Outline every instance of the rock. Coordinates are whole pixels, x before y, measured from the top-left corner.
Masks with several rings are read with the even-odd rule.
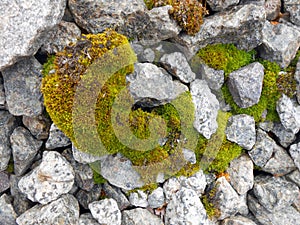
[[[33,57],[26,57],[18,62],[12,66],[3,70],[2,73],[4,81],[4,85],[6,97],[7,106],[10,113],[17,116],[25,115],[31,117],[35,117],[41,115],[44,109],[41,90],[40,91],[42,75],[41,72],[42,67],[40,63]]]
[[[200,66],[200,70],[201,78],[206,81],[211,90],[219,90],[222,86],[224,83],[224,71],[222,70],[216,70],[207,66],[206,64],[201,64]]]
[[[298,170],[294,170],[294,171],[286,175],[286,178],[291,181],[298,185],[299,189],[300,187],[300,171]]]
[[[256,225],[256,223],[252,221],[252,220],[248,218],[243,216],[237,215],[238,216],[234,216],[224,219],[221,224],[222,225]]]
[[[174,177],[171,177],[163,184],[163,188],[167,204],[168,203],[169,203],[172,198],[174,197],[176,192],[180,189],[181,185],[179,179]]]
[[[281,98],[277,101],[276,109],[278,113],[280,120],[282,124],[286,129],[287,130],[293,132],[294,134],[298,133],[298,132],[300,128],[300,108],[299,104],[297,107],[296,105],[292,100],[285,95],[283,94]]]
[[[1,220],[0,224],[3,225],[16,225],[16,219],[17,215],[14,210],[13,206],[11,204],[9,196],[7,194],[3,194],[0,198],[0,214]]]
[[[123,210],[130,206],[130,203],[126,197],[120,189],[116,187],[111,186],[111,185],[107,182],[103,184],[103,190],[108,198],[112,198],[116,200],[118,205],[118,208],[121,210]]]
[[[0,72],[0,109],[5,109],[6,98],[5,95],[3,80],[2,74]]]
[[[295,164],[300,171],[300,142],[297,143],[292,145],[291,145],[289,149],[289,152],[291,156],[294,161]]]
[[[247,216],[249,214],[249,210],[247,204],[247,197],[248,193],[247,193],[243,195],[239,195],[238,213],[239,214],[245,216]]]
[[[261,44],[262,38],[262,29],[265,22],[265,12],[264,5],[252,4],[246,4],[244,5],[237,6],[223,12],[215,14],[204,19],[199,32],[195,36],[190,36],[186,34],[181,34],[175,38],[175,41],[188,48],[193,55],[201,48],[209,44],[218,43],[231,43],[235,44],[239,48],[247,50],[251,50]]]
[[[262,45],[258,49],[259,56],[264,59],[278,63],[283,69],[288,66],[293,58],[295,57],[297,50],[300,46],[300,31],[286,24],[280,23],[275,26],[270,23],[271,22],[266,21],[263,30],[263,34]]]
[[[299,59],[296,66],[296,70],[294,76],[294,77],[296,81],[296,95],[298,103],[300,104],[300,61]]]
[[[119,209],[118,208],[117,202],[113,199],[103,199],[105,200],[96,201],[89,204],[89,208],[93,217],[101,224],[112,225],[121,225],[121,213]]]
[[[81,214],[79,220],[79,224],[77,225],[100,225],[93,217],[90,213],[83,213],[85,214]]]
[[[20,58],[26,56],[34,55],[47,38],[47,34],[53,27],[59,23],[63,16],[64,10],[66,6],[66,0],[49,0],[43,1],[23,0],[13,4],[8,0],[2,1],[0,9],[1,20],[0,25],[1,29],[0,40],[0,70],[15,63]]]
[[[200,170],[200,171],[189,177],[180,176],[178,179],[179,179],[181,187],[183,187],[194,190],[197,194],[199,197],[203,194],[207,184],[205,175],[203,172],[203,170]]]
[[[130,194],[129,199],[130,202],[133,206],[146,208],[148,205],[147,197],[148,199],[148,197],[146,193],[140,190],[137,190],[137,191]]]
[[[42,116],[34,117],[23,116],[22,119],[23,124],[26,126],[34,137],[39,140],[43,140],[48,138],[50,126],[50,119],[46,118],[44,115],[40,115]]]
[[[251,160],[248,155],[241,155],[241,156],[237,158],[230,162],[230,165],[227,171],[230,177],[230,183],[235,190],[236,190],[238,194],[242,195],[247,193],[250,189],[252,189],[254,181],[253,168],[253,164]]]
[[[211,135],[217,131],[218,125],[216,120],[217,118],[219,107],[219,103],[214,94],[210,90],[206,82],[207,81],[197,79],[190,84],[190,90],[195,108],[195,115],[194,126],[196,130],[206,138],[210,139]]]
[[[195,152],[191,150],[184,148],[182,150],[183,155],[185,160],[192,164],[195,164],[197,162]]]
[[[172,77],[165,71],[150,63],[135,63],[135,69],[133,74],[127,76],[127,80],[130,82],[129,87],[130,92],[135,101],[136,102],[141,101],[141,102],[145,101],[149,99],[155,99],[158,103],[153,101],[152,100],[150,104],[156,105],[165,103],[170,101],[174,99],[182,93],[188,90],[186,86],[180,83],[172,81]]]
[[[53,123],[50,128],[49,137],[45,145],[47,149],[53,149],[61,147],[65,147],[71,145],[71,142],[69,138]]]
[[[196,79],[196,75],[191,69],[184,54],[180,52],[174,52],[172,53],[163,55],[160,60],[160,62],[165,69],[171,74],[179,78],[179,80],[185,83],[189,83]]]
[[[53,30],[50,34],[48,38],[44,43],[41,48],[41,52],[49,54],[54,54],[61,51],[67,46],[71,43],[75,43],[80,36],[81,34],[81,30],[77,27],[75,23],[61,21]]]
[[[5,171],[1,171],[3,172],[0,172],[0,193],[4,192],[5,191],[10,188],[10,178],[9,174]]]
[[[296,0],[284,0],[284,5],[285,11],[289,12],[290,16],[290,21],[296,25],[300,26],[300,15],[299,10],[300,12],[300,6],[298,1]]]
[[[254,118],[248,115],[244,114],[238,114],[240,115],[236,115],[232,116],[228,119],[227,126],[225,131],[227,139],[231,141],[236,143],[242,147],[247,150],[249,150],[254,146],[256,139],[255,123]]]
[[[80,163],[86,164],[95,162],[100,160],[101,158],[102,157],[92,155],[92,154],[87,153],[79,151],[72,143],[72,148],[73,156],[76,161]]]
[[[136,208],[137,209],[125,210],[122,213],[122,225],[163,225],[163,222],[156,216],[151,213],[146,209]]]
[[[12,151],[14,162],[14,173],[17,175],[21,175],[25,173],[26,171],[31,165],[37,153],[41,147],[43,143],[43,142],[34,138],[28,130],[23,127],[17,127],[15,129],[10,137]]]
[[[75,197],[69,194],[67,194],[62,196],[58,199],[46,205],[36,205],[18,217],[16,221],[18,225],[44,225],[49,224],[54,225],[58,225],[77,224],[79,219],[79,206],[77,201]]]
[[[264,4],[265,4],[266,15],[266,19],[270,21],[277,19],[279,15],[281,8],[281,0],[266,0]]]
[[[264,75],[264,69],[263,65],[258,62],[254,62],[235,71],[229,74],[228,85],[229,91],[230,91],[235,102],[239,107],[243,108],[247,108],[254,105],[258,103],[261,95]]]
[[[143,62],[153,63],[154,59],[155,61],[156,54],[155,56],[155,52],[151,47],[153,46],[147,47],[146,47],[137,42],[133,42],[132,44],[131,42],[131,46],[137,56],[138,60],[138,62],[140,62],[145,63]]]
[[[33,171],[26,175],[22,177],[18,184],[20,189],[31,201],[38,202],[42,204],[46,204],[58,198],[63,194],[68,193],[72,188],[74,183],[74,179],[75,175],[72,167],[65,158],[61,156],[58,152],[50,151],[44,151],[42,161],[40,165],[36,167]]]
[[[173,197],[168,204],[166,209],[165,220],[165,225],[181,224],[200,225],[205,225],[209,224],[209,220],[208,220],[206,212],[200,200],[195,191],[185,188],[181,188]]]
[[[294,142],[296,138],[295,134],[291,131],[286,129],[281,123],[274,123],[274,127],[271,129],[272,133],[274,133],[278,139],[280,144],[281,145],[286,148],[293,142]]]
[[[159,187],[157,189],[153,190],[151,194],[149,194],[148,199],[149,206],[152,208],[159,208],[163,206],[165,202],[165,200],[163,188]]]
[[[80,190],[76,193],[76,197],[79,203],[84,209],[88,209],[88,205],[93,202],[98,200],[100,197],[102,189],[100,184],[99,186],[98,184],[96,185],[94,185],[94,186],[90,191]]]
[[[217,0],[207,0],[207,4],[210,6],[213,11],[223,11],[229,7],[235,5],[237,5],[239,2],[239,0],[231,0],[227,1]]]
[[[17,121],[15,117],[10,114],[6,111],[2,110],[0,110],[0,171],[2,171],[6,169],[8,165],[10,159],[11,153],[10,136],[17,125]]]

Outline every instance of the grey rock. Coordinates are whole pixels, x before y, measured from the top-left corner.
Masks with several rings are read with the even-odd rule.
[[[258,5],[253,3],[249,4],[237,6],[223,12],[215,14],[204,19],[199,32],[195,36],[190,36],[186,34],[181,34],[175,39],[176,41],[189,49],[193,55],[201,48],[209,44],[218,43],[232,43],[236,44],[239,48],[243,49],[250,50],[256,47],[261,44],[262,34],[262,29],[265,22],[265,10],[264,5]]]
[[[163,222],[156,216],[151,213],[146,209],[138,208],[130,210],[124,210],[122,213],[122,225],[163,225]]]
[[[291,156],[294,161],[295,164],[300,171],[300,142],[297,143],[292,145],[291,145],[289,149],[289,152]]]
[[[274,212],[279,211],[291,205],[297,198],[299,193],[299,189],[297,185],[284,179],[280,177],[275,177],[262,175],[258,175],[260,176],[255,177],[255,181],[253,189],[253,193],[261,205],[269,211]]]
[[[140,190],[137,190],[137,191],[130,194],[129,199],[130,202],[133,206],[146,208],[149,204],[147,200],[148,197],[146,193]]]
[[[284,7],[287,12],[289,12],[290,16],[290,20],[296,25],[300,26],[300,15],[299,10],[300,12],[300,6],[299,1],[295,0],[284,0]]]
[[[267,20],[272,21],[270,20],[275,20],[279,15],[281,8],[281,0],[266,0],[265,2],[266,18]]]
[[[77,225],[100,225],[93,217],[90,213],[83,213],[85,214],[81,214],[79,220],[79,224]]]
[[[13,207],[11,203],[8,195],[4,194],[0,197],[0,216],[1,220],[0,223],[2,225],[16,225],[16,219],[17,215],[15,212]]]
[[[286,96],[287,95],[282,94],[282,96],[277,102],[276,109],[278,113],[280,120],[282,124],[286,129],[291,131],[295,134],[298,133],[298,132],[300,128],[300,106],[295,104],[291,99]]]
[[[266,132],[270,132],[273,128],[274,130],[274,123],[271,121],[263,121],[265,122],[261,122],[258,124],[258,128],[259,128],[264,131]]]
[[[50,128],[49,135],[49,137],[45,145],[47,149],[54,149],[56,148],[69,146],[71,143],[70,139],[53,123]]]
[[[236,5],[238,4],[240,0],[231,0],[227,1],[217,0],[208,0],[207,3],[211,8],[214,11],[222,11],[226,9],[231,6]]]
[[[0,36],[0,47],[1,51],[0,60],[0,70],[15,63],[20,57],[34,55],[46,39],[48,33],[55,25],[59,23],[62,18],[66,4],[66,0],[48,0],[44,1],[24,0],[12,4],[10,0],[6,0],[2,2],[0,9],[1,20],[0,25],[1,29]]]
[[[34,137],[40,140],[47,139],[49,135],[50,124],[50,119],[47,118],[43,115],[41,115],[37,117],[33,117],[23,116],[22,119],[23,124],[26,126]]]
[[[298,185],[299,189],[300,187],[300,171],[297,169],[292,172],[286,175],[287,180],[291,181]]]
[[[58,152],[44,151],[42,161],[40,165],[35,168],[28,174],[22,177],[18,184],[20,189],[31,201],[38,202],[42,204],[46,204],[58,198],[63,194],[68,193],[72,188],[74,183],[74,179],[75,175],[72,167],[65,158],[61,156]]]
[[[145,47],[139,43],[131,43],[131,46],[136,54],[138,58],[138,62],[145,63],[143,62],[153,63],[155,59],[156,55],[155,51],[151,48],[153,46],[147,47]]]
[[[264,69],[263,65],[258,62],[254,62],[235,71],[229,74],[228,87],[232,95],[235,102],[239,107],[243,108],[247,108],[254,105],[258,103],[260,98],[262,89],[264,74]]]
[[[0,72],[0,108],[3,109],[5,108],[6,99],[5,94],[3,80],[2,74]]]
[[[216,70],[207,66],[206,64],[201,64],[200,66],[200,70],[201,78],[205,80],[210,88],[210,89],[215,90],[219,90],[222,86],[224,83],[224,71],[222,70]]]
[[[163,188],[159,187],[157,189],[153,190],[151,194],[149,194],[148,199],[149,206],[152,208],[159,208],[163,206],[165,202],[165,200]]]
[[[61,51],[67,46],[71,43],[75,43],[80,36],[81,35],[81,31],[76,25],[76,24],[69,22],[61,21],[53,30],[48,37],[48,38],[44,43],[41,48],[41,52],[49,54],[54,54]]]
[[[166,209],[165,220],[165,225],[181,224],[200,225],[205,225],[209,224],[209,222],[205,209],[195,191],[183,187],[177,192],[175,194],[168,204]]]
[[[3,172],[0,172],[0,193],[4,192],[5,191],[10,188],[10,178],[9,174],[5,171],[1,171]]]
[[[291,131],[286,129],[281,123],[274,123],[274,126],[272,130],[271,128],[272,133],[274,133],[278,139],[280,144],[281,145],[286,148],[293,142],[294,142],[296,138],[295,134]]]
[[[243,195],[239,195],[238,213],[239,214],[245,216],[247,216],[249,213],[249,211],[247,203],[247,196],[248,194],[247,193]]]
[[[238,215],[237,216],[233,216],[225,219],[222,221],[221,225],[256,225],[256,223],[250,219],[246,217]]]
[[[190,89],[192,97],[193,102],[195,106],[195,115],[194,126],[196,130],[206,138],[209,139],[213,133],[215,133],[218,127],[217,121],[216,121],[219,108],[219,103],[216,97],[210,90],[206,82],[207,81],[197,79],[190,84]]]
[[[283,68],[287,67],[295,56],[298,48],[300,47],[300,31],[286,24],[280,23],[275,26],[270,23],[271,22],[266,21],[263,30],[263,34],[262,45],[259,47],[258,52],[260,57],[277,63]]]
[[[17,127],[15,129],[10,137],[12,151],[14,162],[14,173],[17,175],[21,175],[25,173],[26,171],[31,165],[37,153],[41,147],[43,143],[43,142],[34,138],[28,130],[23,127]]]
[[[197,194],[199,197],[203,194],[207,184],[205,175],[202,169],[200,171],[189,177],[180,176],[178,179],[180,182],[181,187],[183,187],[194,190]]]
[[[3,70],[2,73],[4,81],[4,85],[7,105],[9,112],[14,115],[19,116],[24,115],[32,117],[38,116],[42,113],[44,108],[43,103],[41,89],[40,91],[42,75],[41,72],[42,67],[40,63],[33,57],[26,57],[18,62],[12,66]]]
[[[118,207],[121,210],[123,210],[130,206],[130,203],[124,194],[120,189],[121,188],[114,187],[112,186],[107,182],[103,184],[103,190],[108,198],[112,198],[116,200],[117,201]]]
[[[100,160],[102,158],[98,156],[97,156],[84,152],[79,151],[72,143],[72,148],[73,156],[76,161],[80,163],[86,164],[95,162]]]
[[[118,208],[117,202],[113,199],[103,199],[105,200],[96,201],[89,204],[89,208],[93,216],[100,224],[113,225],[121,225],[121,213],[119,209]]]
[[[69,194],[67,194],[62,196],[58,199],[46,205],[39,205],[41,204],[36,205],[21,215],[16,219],[17,224],[20,225],[62,225],[77,224],[79,219],[79,206],[77,201],[75,197]]]
[[[100,198],[102,187],[101,189],[101,185],[94,185],[94,186],[90,191],[80,190],[76,193],[76,198],[81,206],[85,209],[88,209],[88,205],[93,202],[98,200]]]
[[[181,81],[185,83],[189,83],[196,79],[196,75],[191,69],[184,54],[180,52],[175,52],[173,53],[163,55],[161,59],[160,58],[160,62],[165,69],[171,74],[174,76],[178,77]]]
[[[252,189],[254,181],[253,168],[253,164],[250,158],[246,155],[243,155],[235,159],[230,162],[230,165],[227,171],[230,177],[230,183],[235,190],[236,190],[238,194],[242,195],[247,193],[250,189]]]
[[[298,103],[300,104],[300,61],[299,59],[296,66],[296,70],[294,76],[294,77],[296,81],[296,95]]]
[[[17,125],[17,121],[15,117],[8,112],[3,110],[0,110],[0,171],[2,171],[6,169],[8,165],[10,159],[11,153],[10,136]]]
[[[127,76],[127,80],[130,82],[129,87],[130,92],[136,102],[145,100],[150,99],[154,99],[158,101],[158,104],[169,102],[174,99],[180,94],[188,90],[186,86],[177,82],[173,82],[171,75],[167,74],[167,72],[150,63],[136,63],[135,66],[135,70],[133,74]]]
[[[181,186],[179,179],[174,177],[169,178],[163,185],[163,188],[167,204],[169,201],[170,203],[170,201],[178,190],[182,187]]]
[[[227,139],[231,141],[236,143],[242,147],[247,150],[249,150],[254,146],[256,139],[255,123],[254,118],[248,115],[244,114],[239,114],[241,115],[236,115],[232,116],[228,119],[227,126],[225,131]]]
[[[192,164],[194,164],[198,161],[196,161],[196,156],[194,151],[184,148],[182,150],[184,158],[184,159]]]

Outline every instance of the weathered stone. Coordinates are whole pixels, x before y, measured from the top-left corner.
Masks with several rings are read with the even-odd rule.
[[[200,200],[195,191],[183,187],[177,192],[175,194],[168,204],[166,210],[165,221],[165,225],[181,224],[200,225],[208,225],[209,221],[205,210]]]
[[[284,0],[284,7],[287,12],[289,12],[290,16],[290,21],[296,25],[300,26],[300,5],[298,0]]]
[[[151,194],[149,194],[148,199],[149,206],[152,208],[159,208],[163,206],[165,202],[165,200],[163,188],[159,187],[157,189],[153,190]]]
[[[272,129],[271,128],[272,133],[274,133],[278,139],[280,144],[284,147],[287,148],[291,143],[295,141],[296,137],[296,136],[292,131],[288,130],[280,123],[274,123],[274,125]]]
[[[131,42],[131,46],[137,56],[138,60],[138,62],[144,63],[145,62],[152,63],[155,59],[155,51],[150,47],[145,47],[139,43],[134,43],[136,42],[132,43]]]
[[[18,217],[16,221],[18,225],[44,225],[48,224],[55,225],[62,225],[77,224],[79,219],[79,206],[77,201],[75,197],[71,195],[67,194],[62,196],[58,199],[46,205],[36,205]]]
[[[163,225],[163,222],[156,216],[151,213],[146,209],[138,208],[130,210],[124,210],[122,213],[122,225]]]
[[[129,87],[130,92],[136,102],[151,99],[155,99],[158,103],[151,101],[152,105],[159,104],[169,102],[174,99],[180,94],[188,90],[186,86],[180,83],[173,81],[171,76],[164,70],[150,63],[136,63],[135,66],[135,70],[133,74],[127,76],[128,81],[130,82]]]
[[[266,19],[270,21],[273,20],[277,19],[279,15],[281,8],[281,0],[266,0],[265,2],[266,18]]]
[[[137,191],[130,194],[129,199],[130,202],[133,206],[146,208],[148,205],[147,197],[148,199],[148,197],[146,193],[140,190],[137,190]]]
[[[10,114],[6,111],[2,110],[0,110],[0,171],[2,171],[6,169],[8,165],[10,159],[11,153],[10,136],[17,125],[17,121],[15,117]]]
[[[3,172],[0,172],[0,193],[4,192],[5,191],[10,188],[10,178],[9,174],[5,171],[1,171]]]
[[[183,155],[185,160],[192,164],[195,164],[197,162],[195,152],[191,150],[184,148],[182,150]]]
[[[100,198],[102,187],[101,189],[101,185],[94,185],[94,186],[90,191],[80,190],[76,193],[76,197],[79,203],[84,209],[88,209],[88,205],[93,202],[98,200]]]
[[[72,189],[74,182],[74,171],[72,167],[65,158],[61,156],[58,152],[50,151],[44,151],[42,160],[41,164],[28,174],[22,177],[18,184],[20,189],[31,201],[38,202],[42,204],[46,204],[58,198],[63,194],[68,193]]]
[[[300,187],[300,171],[297,169],[292,172],[286,175],[286,178],[291,181],[298,185],[299,189]]]
[[[93,217],[90,213],[83,213],[85,214],[81,214],[79,220],[79,224],[77,225],[100,225]]]
[[[243,216],[237,215],[238,216],[234,216],[224,219],[221,224],[222,225],[256,225],[256,223],[252,221],[252,220],[248,218]]]
[[[4,85],[6,98],[7,106],[10,113],[16,116],[26,115],[32,117],[39,116],[43,111],[44,106],[43,105],[42,94],[40,89],[42,76],[41,71],[42,67],[40,63],[33,57],[26,57],[18,62],[12,66],[2,71],[4,81]]]
[[[47,139],[49,134],[50,124],[50,119],[46,118],[44,115],[40,115],[42,116],[34,117],[23,116],[22,121],[23,123],[29,130],[34,137],[40,140]]]
[[[229,173],[230,179],[230,183],[235,190],[236,190],[238,194],[242,195],[247,193],[251,188],[252,190],[254,180],[253,169],[253,164],[250,158],[247,155],[243,155],[231,161],[230,165],[227,171]]]
[[[185,34],[180,34],[177,38],[176,36],[176,41],[185,46],[191,51],[193,55],[201,48],[209,44],[218,43],[232,43],[236,44],[239,48],[243,49],[250,50],[256,47],[261,44],[262,34],[262,29],[265,22],[265,10],[264,5],[251,4],[247,4],[234,7],[233,8],[220,13],[215,14],[204,19],[199,32],[196,35],[192,36]]]
[[[41,147],[43,143],[43,142],[34,138],[28,130],[23,127],[17,127],[13,132],[11,136],[10,137],[12,152],[14,161],[14,173],[17,175],[21,175],[25,173],[26,171],[31,165],[37,153]]]
[[[130,203],[126,197],[120,189],[116,187],[111,186],[111,185],[107,182],[103,184],[103,190],[108,198],[112,198],[116,200],[118,205],[118,208],[121,210],[123,210],[130,206]]]
[[[181,187],[183,187],[194,190],[197,194],[199,197],[203,194],[207,184],[205,175],[203,172],[203,170],[200,170],[200,171],[189,177],[181,176],[178,179],[180,182]]]
[[[296,66],[296,70],[294,76],[294,77],[296,81],[296,95],[298,103],[300,104],[300,59],[299,59]]]
[[[210,88],[210,89],[215,90],[219,90],[222,86],[224,83],[224,71],[222,70],[216,70],[207,66],[206,64],[201,64],[199,73],[200,71],[201,78],[205,80]]]
[[[254,146],[256,139],[255,123],[254,118],[248,115],[244,114],[239,114],[241,115],[236,115],[232,116],[228,119],[227,126],[225,131],[227,139],[231,141],[236,143],[242,147],[247,150],[249,150]]]
[[[73,156],[76,161],[80,163],[86,164],[95,162],[100,160],[101,158],[102,157],[92,155],[92,154],[87,153],[79,151],[72,143],[72,148]]]
[[[73,23],[62,21],[53,29],[53,30],[48,37],[48,38],[44,43],[41,48],[41,52],[44,52],[48,54],[54,54],[61,51],[67,46],[71,43],[75,43],[79,37],[80,37],[81,33],[80,29]]]
[[[249,214],[249,210],[247,204],[247,197],[248,193],[247,193],[243,195],[239,195],[239,203],[237,207],[238,209],[238,214],[245,216],[247,216]]]
[[[34,55],[46,39],[48,33],[55,25],[59,23],[62,18],[66,4],[66,0],[47,0],[43,1],[25,0],[19,1],[15,4],[8,0],[1,1],[0,14],[1,15],[0,24],[1,29],[0,36],[0,70],[15,63],[20,57]]]
[[[300,31],[286,24],[280,23],[275,26],[270,23],[271,22],[266,21],[263,30],[263,35],[262,44],[258,50],[259,56],[270,61],[276,62],[283,68],[287,67],[295,56],[298,48],[300,47]]]
[[[174,177],[172,177],[168,179],[163,185],[163,189],[165,194],[167,204],[169,201],[170,203],[170,200],[174,197],[176,192],[180,189],[181,185],[179,179]]]
[[[3,109],[5,108],[6,99],[5,94],[3,80],[2,74],[0,72],[0,108]]]
[[[54,149],[56,148],[69,146],[71,143],[70,139],[53,123],[50,128],[49,137],[45,145],[47,149]]]
[[[231,6],[236,5],[239,3],[239,0],[230,0],[226,1],[220,0],[207,0],[207,4],[210,6],[213,11],[222,11],[226,9]]]
[[[217,121],[216,121],[218,113],[219,107],[219,103],[214,94],[210,90],[206,82],[207,81],[197,79],[190,84],[190,89],[194,105],[195,105],[195,113],[194,126],[196,130],[206,138],[209,139],[213,133],[215,133],[218,127]]]
[[[196,79],[196,74],[192,71],[188,63],[186,58],[183,53],[179,52],[175,52],[173,53],[163,55],[161,59],[160,58],[160,62],[162,65],[168,72],[177,77],[184,83],[189,83]]]
[[[263,65],[258,62],[254,62],[235,71],[229,74],[228,87],[236,104],[242,108],[247,108],[254,105],[258,103],[260,98],[262,89],[264,74],[264,69]]]
[[[289,152],[291,156],[294,161],[295,164],[300,171],[300,142],[297,143],[292,145],[291,145],[289,149]]]
[[[8,195],[4,194],[0,197],[0,217],[1,219],[0,224],[3,225],[16,225],[16,219],[17,215],[14,210],[12,205],[11,204],[10,200]]]
[[[121,225],[121,213],[119,209],[118,208],[117,202],[113,199],[103,199],[105,200],[96,201],[89,204],[89,208],[93,216],[100,224],[113,225]]]

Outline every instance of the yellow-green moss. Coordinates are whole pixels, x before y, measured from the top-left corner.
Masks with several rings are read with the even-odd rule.
[[[92,170],[93,172],[93,179],[95,184],[102,184],[107,182],[107,180],[94,170]]]
[[[48,55],[47,62],[43,64],[43,68],[42,72],[43,76],[44,76],[48,75],[50,71],[54,69],[54,65],[55,57],[54,55],[50,55],[49,57]]]

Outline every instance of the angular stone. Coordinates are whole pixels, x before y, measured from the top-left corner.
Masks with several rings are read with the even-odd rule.
[[[100,160],[101,158],[102,157],[92,155],[92,154],[87,153],[79,151],[72,143],[72,148],[73,156],[76,161],[80,163],[86,164],[95,162]]]
[[[205,175],[203,172],[203,170],[200,170],[200,171],[189,177],[181,176],[178,179],[180,182],[181,187],[183,187],[194,190],[197,194],[199,197],[203,194],[207,184]]]
[[[5,0],[1,2],[0,13],[1,17],[0,28],[1,26],[0,38],[0,70],[15,63],[20,57],[34,55],[46,39],[48,33],[55,25],[59,23],[63,16],[64,10],[66,6],[66,0],[47,0],[43,1],[27,0],[22,0],[17,3],[13,3],[9,0]]]
[[[271,128],[272,133],[274,133],[278,139],[280,144],[284,147],[287,148],[291,143],[295,141],[296,137],[296,136],[291,130],[287,130],[281,123],[274,123],[274,125],[272,129]]]
[[[222,221],[221,225],[256,225],[256,223],[250,219],[246,217],[238,215],[237,216],[233,216],[225,219]]]
[[[49,137],[46,143],[45,147],[48,149],[54,149],[56,148],[69,146],[71,143],[70,139],[53,123],[50,128]]]
[[[195,113],[194,126],[196,130],[206,138],[210,139],[211,135],[217,131],[218,125],[216,120],[217,118],[219,107],[219,103],[216,97],[210,90],[206,82],[207,81],[197,79],[190,84],[190,89],[194,105],[195,105]]]
[[[192,164],[195,164],[197,162],[195,152],[191,150],[183,148],[182,151],[184,158],[184,159]]]
[[[297,184],[300,189],[300,171],[297,169],[292,172],[286,175],[286,178],[290,181],[291,181],[296,184]]]
[[[16,219],[17,215],[15,212],[13,207],[11,203],[8,195],[4,194],[0,197],[0,216],[1,220],[0,224],[3,225],[16,225]]]
[[[133,206],[146,208],[148,205],[147,197],[148,199],[148,197],[146,193],[140,190],[137,190],[137,191],[130,194],[129,199],[130,202]]]
[[[289,152],[291,156],[294,161],[295,164],[300,171],[300,142],[297,143],[292,145],[291,145],[289,149]]]
[[[174,177],[169,178],[163,185],[163,188],[166,199],[166,201],[168,204],[173,197],[174,197],[176,192],[180,189],[181,185],[179,179]]]
[[[48,38],[44,43],[41,48],[41,52],[44,52],[48,54],[54,54],[61,51],[67,46],[71,43],[75,43],[80,36],[81,34],[81,30],[77,27],[75,23],[61,21],[53,30],[50,34]]]
[[[121,225],[121,213],[119,209],[118,208],[117,202],[113,199],[103,199],[105,200],[96,201],[89,204],[89,208],[93,216],[100,224],[113,225]]]
[[[278,63],[283,69],[288,66],[293,58],[295,57],[297,50],[300,46],[300,31],[286,24],[280,23],[274,26],[270,22],[266,21],[263,30],[263,38],[262,44],[258,49],[259,56],[264,59]]]
[[[83,213],[85,214],[81,214],[79,220],[79,224],[77,225],[100,225],[93,217],[90,213]]]
[[[90,191],[80,190],[76,193],[76,197],[79,203],[84,209],[88,209],[88,205],[93,202],[98,200],[100,198],[101,192],[102,190],[101,185],[94,185],[94,186]]]
[[[296,95],[298,103],[300,104],[300,61],[299,59],[296,66],[296,70],[294,76],[294,77],[296,81]]]
[[[298,0],[284,0],[284,5],[285,11],[289,12],[290,16],[290,21],[296,25],[300,26],[300,5]]]
[[[0,108],[3,109],[5,108],[6,99],[5,94],[3,80],[2,74],[0,72]]]
[[[243,108],[247,108],[254,105],[258,103],[260,98],[262,89],[264,74],[264,69],[263,65],[258,62],[254,62],[235,71],[229,74],[228,87],[232,95],[235,102],[239,107]]]
[[[17,121],[15,117],[7,112],[9,111],[0,110],[0,171],[2,171],[6,169],[10,160],[11,152],[10,136],[17,125]]]
[[[40,140],[47,139],[49,134],[50,124],[50,119],[46,118],[44,115],[40,115],[42,116],[34,117],[23,116],[22,121],[23,123],[29,130],[34,137]]]
[[[151,213],[146,209],[139,208],[135,208],[137,209],[125,210],[122,213],[122,225],[163,225],[163,222],[156,216]]]
[[[216,70],[207,66],[206,64],[201,64],[200,66],[200,70],[201,78],[205,80],[210,88],[210,89],[215,90],[219,90],[222,86],[224,83],[224,71],[222,70]]]
[[[62,196],[58,199],[46,205],[36,205],[18,217],[16,221],[18,225],[44,225],[49,224],[53,225],[70,224],[77,224],[79,219],[79,206],[77,201],[75,197],[69,194],[67,194]]]
[[[74,183],[74,179],[75,175],[72,167],[65,158],[61,156],[58,152],[50,151],[44,151],[42,160],[41,164],[34,169],[28,174],[22,177],[18,184],[20,189],[31,201],[38,202],[42,204],[46,204],[58,198],[63,194],[68,193],[72,188]]]
[[[5,191],[10,188],[10,178],[9,174],[5,171],[1,171],[3,172],[0,172],[0,193],[4,192]]]
[[[254,118],[248,115],[244,114],[239,114],[241,115],[236,115],[232,116],[228,119],[227,126],[225,131],[227,139],[231,141],[236,143],[242,147],[247,150],[249,150],[254,146],[256,139],[255,123]]]
[[[207,0],[207,4],[210,6],[213,11],[222,11],[226,9],[231,6],[236,5],[239,3],[239,0],[230,0],[226,1],[220,0]]]
[[[265,2],[266,18],[266,19],[270,21],[273,20],[277,19],[279,15],[281,8],[281,0],[266,0]]]
[[[4,85],[6,97],[7,106],[10,113],[16,116],[26,115],[32,117],[38,116],[42,113],[44,108],[43,103],[41,89],[40,91],[42,75],[41,72],[42,67],[40,63],[33,57],[26,57],[18,62],[12,66],[2,71],[4,81]]]
[[[107,182],[103,184],[103,190],[108,198],[112,198],[116,200],[119,208],[121,210],[123,210],[130,206],[130,203],[126,197],[120,189],[116,187],[111,186],[108,182]]]
[[[247,193],[250,189],[252,189],[254,181],[253,168],[253,164],[251,160],[248,155],[243,155],[239,157],[230,162],[230,165],[227,171],[229,173],[230,179],[230,183],[235,190],[236,190],[238,194],[242,195]]]
[[[189,83],[196,79],[196,75],[191,69],[189,64],[188,63],[186,58],[183,53],[179,52],[174,52],[172,53],[163,55],[161,59],[160,58],[160,62],[165,69],[171,74],[179,78],[179,80],[185,83]]]
[[[203,205],[200,200],[195,191],[183,187],[177,192],[175,194],[168,204],[166,209],[165,220],[165,225],[181,224],[200,225],[208,225],[209,221],[205,210]]]
[[[17,127],[13,132],[11,136],[10,137],[12,152],[14,161],[14,173],[17,175],[21,175],[25,173],[26,171],[31,165],[37,153],[41,147],[43,143],[43,142],[34,138],[28,130],[23,127]]]
[[[163,206],[165,202],[165,200],[163,188],[159,187],[157,189],[153,190],[151,194],[149,194],[148,199],[149,206],[152,208],[159,208]]]

